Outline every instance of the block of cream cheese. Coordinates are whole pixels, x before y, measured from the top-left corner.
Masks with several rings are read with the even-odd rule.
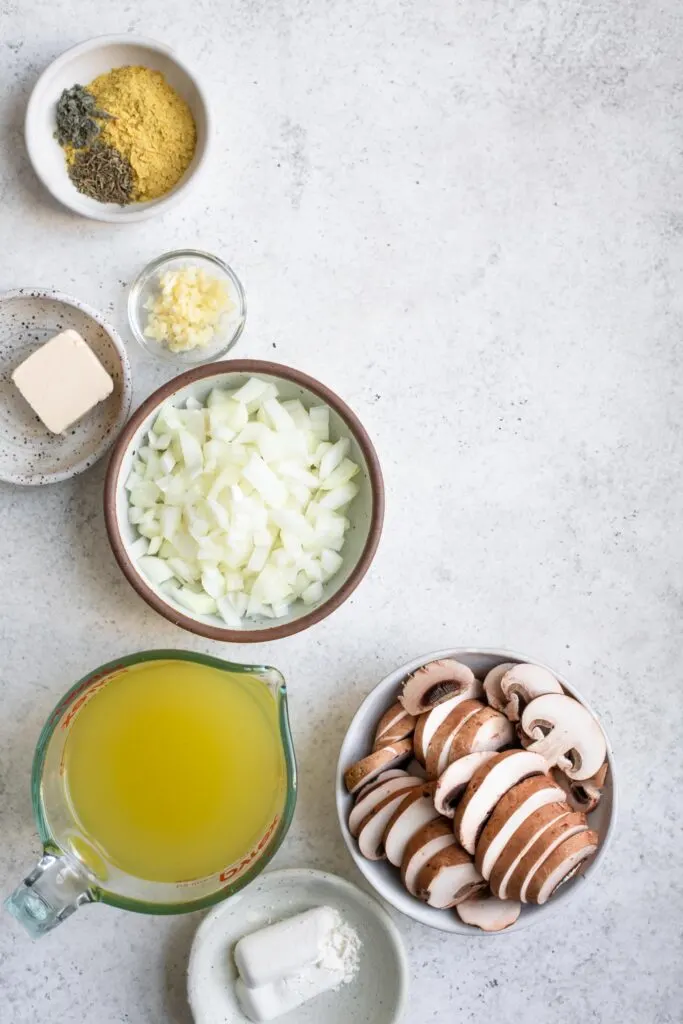
[[[54,337],[34,352],[13,371],[12,379],[22,395],[47,428],[54,434],[62,433],[111,393],[114,386],[112,379],[88,345],[77,331],[69,329]]]
[[[260,987],[248,988],[240,978],[236,980],[235,990],[242,1011],[249,1020],[260,1023],[273,1020],[288,1013],[324,992],[337,988],[344,980],[342,970],[327,967],[322,964],[316,964],[290,976]]]
[[[250,988],[267,985],[314,964],[321,959],[326,945],[339,921],[339,913],[329,907],[317,907],[243,937],[236,945],[234,954],[236,966],[245,985]]]

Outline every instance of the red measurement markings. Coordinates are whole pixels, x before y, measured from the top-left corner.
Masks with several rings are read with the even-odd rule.
[[[249,867],[265,848],[279,823],[279,815],[272,822],[256,847],[241,861],[224,870],[219,877],[219,881],[224,882],[234,879],[241,874]]]

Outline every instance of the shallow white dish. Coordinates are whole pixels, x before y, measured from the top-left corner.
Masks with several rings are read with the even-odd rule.
[[[188,989],[189,1001],[196,1024],[249,1024],[240,1009],[234,991],[237,974],[232,955],[235,944],[243,936],[267,925],[317,906],[328,905],[339,910],[345,920],[357,931],[362,943],[358,973],[352,981],[335,991],[325,993],[278,1019],[281,1024],[321,1024],[395,1024],[400,1020],[406,1005],[409,973],[406,957],[398,930],[387,914],[375,900],[350,883],[334,875],[309,869],[291,869],[264,873],[240,894],[222,903],[207,916],[198,929],[192,947],[188,970]]]
[[[609,741],[606,736],[609,771],[602,798],[597,808],[588,816],[591,826],[601,837],[597,854],[575,878],[561,887],[557,894],[543,906],[524,905],[520,916],[515,924],[501,933],[488,933],[462,923],[455,911],[436,910],[410,895],[402,885],[398,870],[386,861],[370,861],[362,856],[348,828],[348,817],[354,801],[347,792],[343,779],[345,769],[370,752],[377,723],[383,712],[398,696],[400,685],[409,674],[428,662],[443,658],[454,658],[467,664],[481,680],[490,669],[503,662],[544,664],[517,652],[488,649],[455,648],[440,651],[418,657],[398,668],[379,683],[361,704],[349,727],[340,752],[335,786],[337,809],[342,836],[358,868],[377,892],[399,911],[427,926],[472,937],[511,933],[542,921],[566,906],[597,871],[603,862],[614,832],[617,810],[617,792],[613,754]],[[575,689],[553,667],[545,666],[557,678],[567,693],[579,701],[597,718],[591,708]]]
[[[57,200],[76,213],[96,220],[121,223],[139,221],[161,213],[176,205],[189,189],[206,157],[211,131],[210,113],[206,95],[195,75],[169,47],[142,36],[130,34],[96,37],[75,46],[61,55],[42,73],[33,90],[28,104],[25,121],[25,137],[28,154],[36,174],[43,184]],[[102,73],[127,65],[142,65],[162,72],[167,81],[188,104],[194,117],[197,131],[196,150],[191,164],[178,184],[165,195],[155,200],[122,206],[101,203],[78,192],[68,177],[64,153],[54,137],[56,106],[63,90],[78,84],[85,86]]]
[[[383,524],[384,492],[381,471],[374,447],[358,418],[329,388],[295,369],[279,364],[253,360],[233,360],[197,367],[168,382],[147,399],[133,415],[114,448],[107,473],[104,497],[106,527],[115,557],[130,583],[150,606],[171,621],[190,631],[213,640],[237,643],[270,641],[294,634],[319,622],[343,603],[361,582],[372,561],[378,545]],[[143,574],[130,551],[139,534],[128,518],[129,500],[125,486],[137,451],[144,442],[161,406],[168,401],[183,407],[190,396],[203,403],[213,387],[232,389],[243,385],[251,375],[275,383],[283,400],[300,399],[306,408],[322,403],[330,407],[331,437],[349,436],[351,443],[349,455],[361,468],[358,476],[359,492],[345,513],[351,522],[341,551],[342,567],[325,583],[321,600],[310,607],[298,600],[292,604],[287,615],[277,619],[243,619],[241,629],[230,629],[218,615],[197,615],[181,606]]]
[[[115,330],[93,309],[84,303],[61,293],[27,288],[0,294],[0,480],[23,485],[38,485],[62,481],[86,470],[101,458],[111,445],[127,419],[132,397],[131,371],[124,345]],[[52,435],[37,417],[11,380],[12,371],[37,348],[66,328],[72,328],[80,333],[114,380],[114,392],[64,434]]]

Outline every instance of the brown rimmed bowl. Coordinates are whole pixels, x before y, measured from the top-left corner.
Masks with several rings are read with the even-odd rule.
[[[378,458],[371,440],[357,417],[339,397],[322,383],[295,369],[269,361],[233,360],[194,368],[169,381],[150,396],[133,415],[114,446],[107,471],[104,490],[105,524],[114,555],[125,576],[141,597],[162,616],[188,631],[213,640],[236,643],[261,642],[280,639],[304,630],[326,618],[350,596],[364,577],[375,555],[382,529],[384,510],[384,486]],[[279,619],[243,619],[243,629],[229,629],[217,615],[194,615],[175,602],[141,572],[129,550],[138,536],[136,528],[128,521],[128,497],[125,486],[134,459],[162,405],[169,401],[182,406],[191,396],[202,402],[213,387],[238,388],[252,375],[275,383],[283,400],[299,398],[306,407],[324,402],[330,409],[331,437],[349,436],[351,443],[350,457],[362,467],[357,479],[361,490],[345,513],[351,522],[342,551],[343,566],[325,585],[322,599],[317,605],[307,606],[299,601],[293,604],[287,616]]]

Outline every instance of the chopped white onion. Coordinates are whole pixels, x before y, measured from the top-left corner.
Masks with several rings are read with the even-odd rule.
[[[125,486],[129,499],[128,518],[140,534],[128,550],[144,574],[170,598],[197,616],[217,615],[231,628],[239,629],[243,618],[280,618],[288,615],[295,600],[312,607],[323,599],[325,583],[343,568],[342,550],[349,521],[343,513],[358,492],[358,465],[349,458],[350,440],[346,437],[331,438],[329,409],[322,405],[307,410],[299,399],[280,401],[274,384],[254,377],[233,393],[217,387],[210,392],[204,405],[191,396],[182,408],[164,404],[135,458]]]

